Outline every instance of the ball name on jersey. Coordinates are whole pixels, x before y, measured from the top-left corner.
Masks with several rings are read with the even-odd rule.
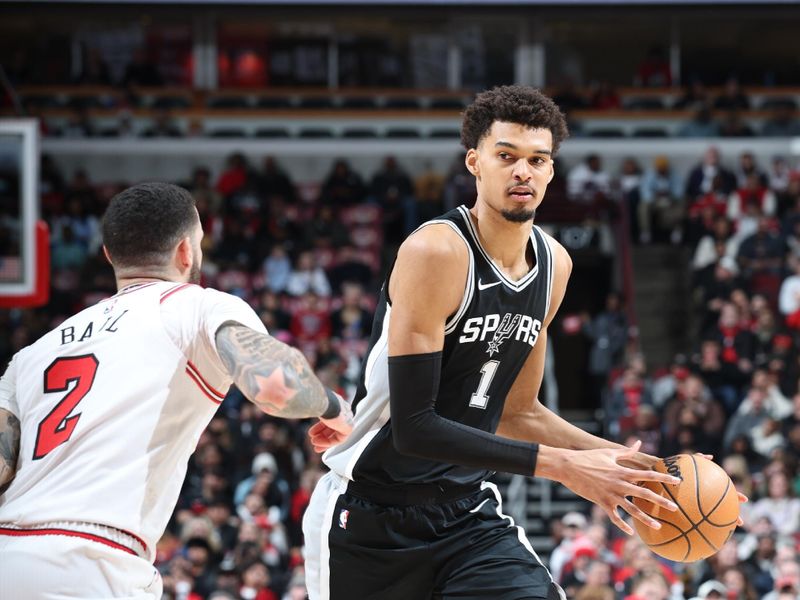
[[[124,317],[128,310],[126,309],[121,314],[108,316],[99,328],[95,326],[95,321],[90,321],[86,324],[82,326],[68,326],[59,329],[61,336],[61,346],[76,342],[81,342],[90,338],[94,335],[102,332],[115,333],[120,320]]]
[[[462,334],[459,338],[459,343],[471,343],[489,341],[489,354],[494,354],[505,341],[511,339],[525,343],[533,347],[537,340],[542,327],[542,322],[528,315],[507,313],[502,316],[497,313],[491,313],[486,315],[469,318],[464,323]]]

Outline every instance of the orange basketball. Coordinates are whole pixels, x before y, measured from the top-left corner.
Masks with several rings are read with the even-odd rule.
[[[654,553],[671,560],[682,562],[693,562],[715,554],[729,538],[735,529],[739,513],[739,501],[734,485],[724,470],[715,463],[698,455],[681,454],[660,460],[653,469],[680,477],[681,483],[675,486],[643,481],[642,485],[663,496],[670,499],[678,505],[678,510],[674,512],[659,507],[644,499],[634,498],[633,503],[662,524],[659,530],[652,529],[634,518],[633,523],[639,536]]]

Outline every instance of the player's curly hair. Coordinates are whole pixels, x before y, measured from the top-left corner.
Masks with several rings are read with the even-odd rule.
[[[537,89],[527,86],[509,85],[496,87],[478,94],[472,104],[467,107],[463,115],[461,138],[463,146],[467,149],[476,148],[482,139],[487,135],[495,121],[515,123],[531,128],[550,129],[553,139],[553,156],[557,153],[561,142],[569,135],[565,117],[553,100]]]
[[[102,225],[103,242],[115,265],[120,267],[157,266],[163,265],[168,259],[171,251],[180,240],[191,232],[198,218],[193,197],[186,189],[167,183],[149,182],[135,185],[121,192],[112,198],[103,218]]]

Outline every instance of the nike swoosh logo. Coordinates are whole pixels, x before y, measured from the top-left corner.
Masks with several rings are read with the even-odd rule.
[[[478,287],[479,291],[481,291],[500,284],[502,282],[498,281],[491,283],[486,284],[482,284],[481,280],[479,279],[478,283]]]

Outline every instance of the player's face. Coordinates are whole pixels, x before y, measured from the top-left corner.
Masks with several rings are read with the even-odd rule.
[[[468,150],[466,161],[468,169],[475,175],[479,199],[502,214],[510,222],[525,222],[533,219],[536,209],[542,201],[547,187],[554,174],[552,155],[552,132],[548,129],[532,129],[520,124],[496,121],[476,149]]]

